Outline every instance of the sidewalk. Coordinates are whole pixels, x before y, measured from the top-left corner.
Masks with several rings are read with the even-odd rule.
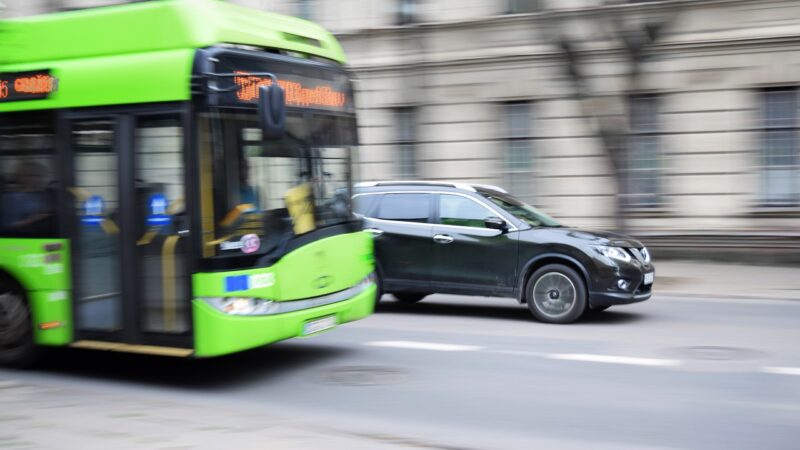
[[[274,416],[238,405],[234,407],[211,402],[195,403],[172,397],[168,399],[144,395],[139,392],[106,392],[59,385],[30,383],[0,376],[0,448],[19,449],[101,450],[130,449],[243,449],[267,449],[271,450],[320,449],[372,450],[397,449],[399,444],[410,447],[419,447],[412,442],[395,441],[382,436],[357,435],[300,420]]]
[[[795,267],[737,264],[726,264],[713,262],[672,260],[655,261],[656,275],[654,290],[655,294],[670,295],[716,297],[732,297],[778,299],[793,299],[800,300],[800,267]]]

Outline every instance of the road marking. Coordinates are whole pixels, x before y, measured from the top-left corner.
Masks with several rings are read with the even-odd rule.
[[[648,358],[589,354],[551,354],[544,357],[548,359],[576,361],[592,362],[616,364],[637,365],[643,366],[660,367],[677,366],[681,364],[681,361],[676,360]]]
[[[462,345],[424,342],[408,341],[375,341],[365,343],[364,345],[380,347],[400,348],[409,349],[456,352],[473,351],[478,351],[483,349],[483,347],[470,345]]]
[[[542,352],[538,352],[519,350],[487,350],[487,352],[491,353],[507,355],[519,356],[542,357],[546,357],[549,355]]]
[[[784,375],[791,375],[800,376],[800,367],[762,367],[760,370],[761,372],[766,373]]]
[[[777,306],[800,306],[800,298],[782,297],[777,297],[759,298],[747,296],[740,296],[720,297],[686,294],[683,297],[676,294],[654,294],[654,297],[661,301],[670,301],[700,303],[725,303],[743,305],[750,305],[755,304]]]

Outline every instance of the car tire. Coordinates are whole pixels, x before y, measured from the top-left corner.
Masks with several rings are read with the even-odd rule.
[[[392,294],[397,300],[403,303],[416,303],[420,301],[425,298],[429,294],[417,292],[396,292]]]
[[[0,366],[22,368],[30,366],[37,360],[41,350],[34,341],[32,322],[28,306],[23,296],[19,293],[11,291],[0,290],[0,329]]]
[[[547,323],[562,324],[574,322],[582,316],[587,308],[587,293],[584,280],[580,274],[570,267],[560,264],[549,264],[538,269],[531,275],[526,284],[526,299],[528,307],[533,315],[539,320]]]

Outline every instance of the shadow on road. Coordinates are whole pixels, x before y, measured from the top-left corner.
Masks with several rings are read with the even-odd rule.
[[[527,321],[535,321],[526,307],[515,304],[512,299],[511,303],[500,300],[498,305],[470,304],[468,298],[461,303],[444,303],[431,300],[424,300],[419,303],[409,304],[393,301],[388,297],[384,297],[376,308],[376,313],[390,313],[423,315],[503,319]]]
[[[84,381],[99,381],[203,391],[224,391],[245,388],[251,384],[262,383],[294,376],[308,376],[309,369],[341,359],[358,350],[358,346],[345,346],[294,340],[222,357],[206,359],[189,359],[74,349],[52,349],[40,364],[29,370],[40,373],[61,375]],[[469,304],[470,300],[428,299],[416,304],[405,304],[386,298],[377,306],[376,313],[462,317],[509,320],[527,322],[534,326],[550,326],[536,321],[525,306],[499,300],[498,304],[486,304],[485,298],[480,304]],[[611,310],[600,313],[588,314],[578,322],[566,327],[617,325],[645,319],[646,315],[629,312]]]
[[[647,319],[646,315],[619,310],[610,309],[603,312],[590,312],[584,315],[579,322],[574,325],[583,325],[616,324],[621,324],[634,322]]]
[[[92,379],[133,384],[147,384],[155,386],[202,391],[238,389],[252,383],[259,383],[303,373],[308,367],[341,357],[353,350],[345,347],[284,343],[273,345],[236,354],[210,359],[188,359],[110,352],[72,349],[54,349],[31,371],[61,375],[86,380]]]
[[[476,304],[470,304],[468,298],[461,303],[449,302],[441,302],[424,300],[419,303],[409,304],[391,300],[391,297],[384,297],[376,308],[376,313],[386,313],[439,316],[466,317],[515,320],[538,323],[525,305],[519,305],[502,301],[508,299],[498,299],[498,305]],[[590,312],[575,323],[566,326],[573,326],[608,324],[622,324],[642,320],[645,316],[635,313],[612,309],[602,312]]]

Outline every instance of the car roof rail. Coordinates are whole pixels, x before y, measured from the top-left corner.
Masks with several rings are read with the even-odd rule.
[[[489,190],[493,190],[504,194],[508,194],[508,191],[498,186],[486,184],[471,184],[472,187],[476,188],[480,188]]]
[[[464,183],[454,183],[437,181],[417,180],[396,180],[394,181],[383,181],[361,182],[355,184],[356,187],[366,187],[389,186],[434,186],[449,187],[472,192],[476,192],[476,189],[471,185]]]

